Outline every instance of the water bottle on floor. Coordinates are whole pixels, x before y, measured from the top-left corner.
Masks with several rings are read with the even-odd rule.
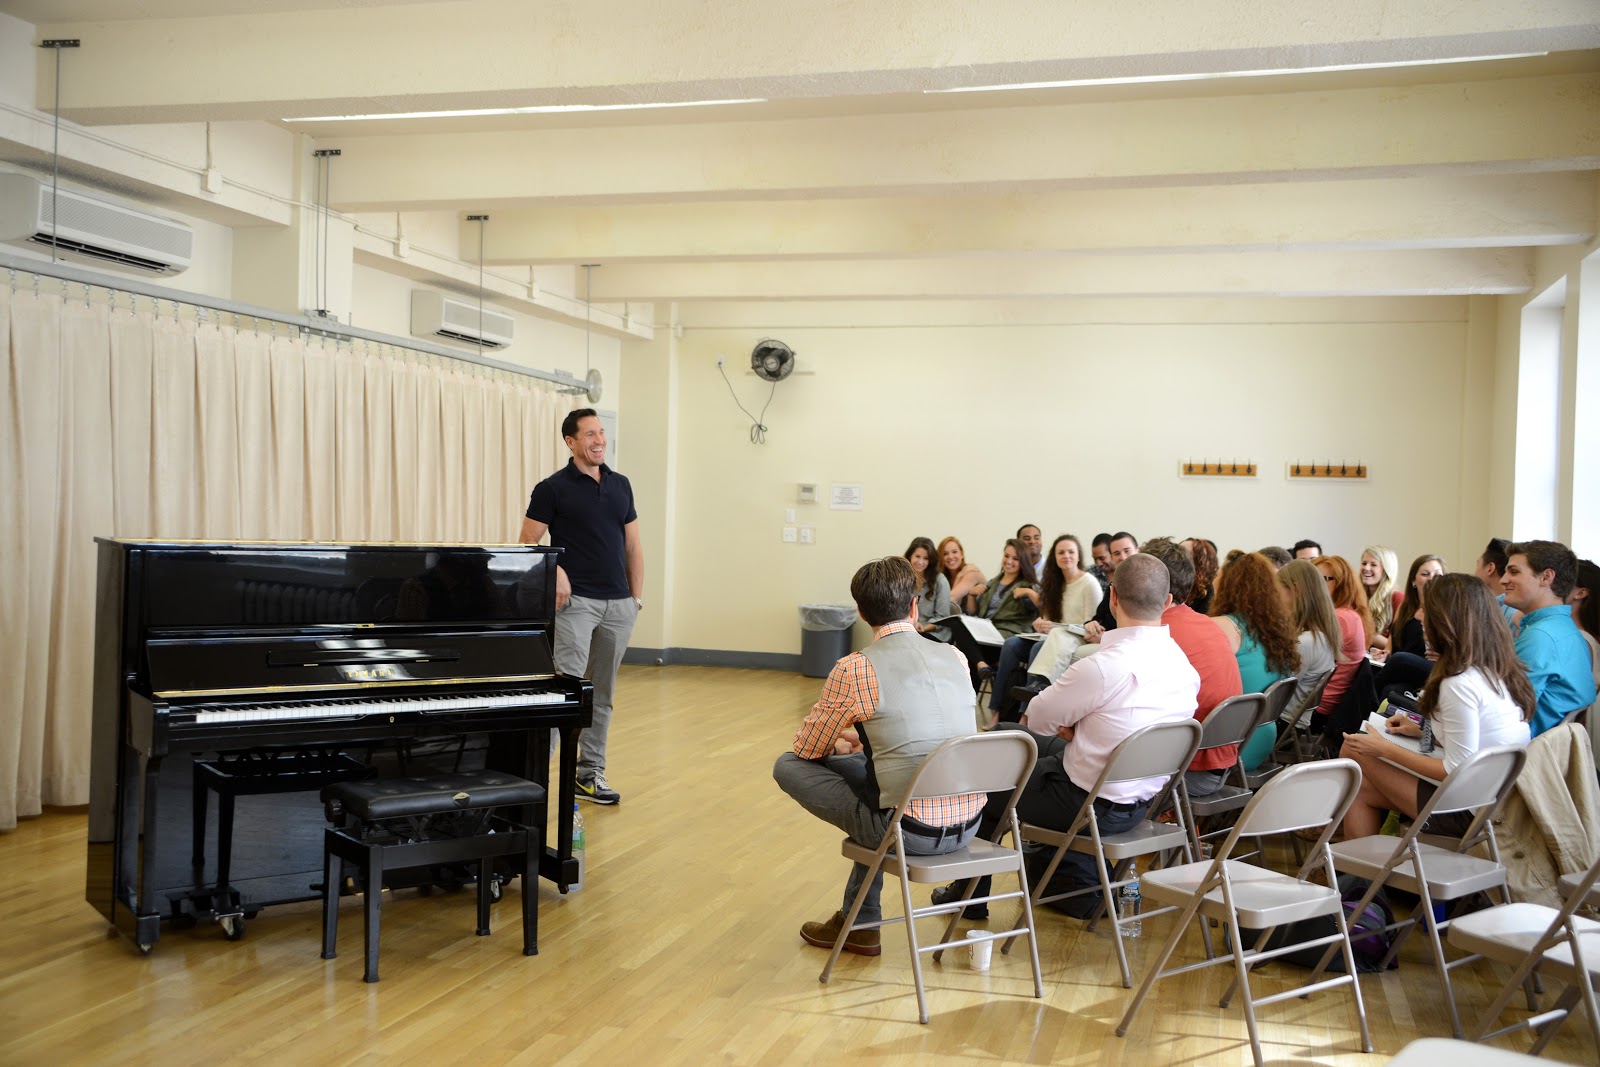
[[[569,891],[580,890],[584,884],[586,864],[586,830],[584,820],[576,800],[574,804],[572,839],[572,856],[577,862],[577,879],[568,886]]]
[[[1132,880],[1122,887],[1119,894],[1119,919],[1124,920],[1133,919],[1121,923],[1122,937],[1127,938],[1141,937],[1142,931],[1142,920],[1138,918],[1142,905],[1140,885],[1136,868],[1128,872],[1134,876]]]

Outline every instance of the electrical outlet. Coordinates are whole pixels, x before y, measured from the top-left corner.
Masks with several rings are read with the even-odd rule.
[[[723,354],[719,353],[716,357],[716,366],[721,369],[725,363],[725,358]]]
[[[784,526],[782,530],[782,541],[786,543],[793,543],[797,541],[797,532],[794,526]]]
[[[799,539],[799,543],[804,544],[811,544],[815,543],[814,528],[808,525],[803,525],[798,528]]]

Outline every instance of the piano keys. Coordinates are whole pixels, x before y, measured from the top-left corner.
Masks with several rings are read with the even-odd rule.
[[[431,766],[494,769],[547,783],[552,729],[560,741],[552,808],[556,822],[539,869],[563,890],[578,876],[570,845],[578,733],[592,718],[592,686],[554,671],[551,644],[556,550],[537,547],[146,542],[100,539],[87,900],[146,952],[158,941],[163,921],[209,918],[236,920],[273,904],[315,898],[321,870],[322,810],[315,791],[240,799],[234,829],[234,858],[226,895],[206,880],[207,869],[193,864],[194,761],[255,751],[284,752],[303,747],[347,755],[389,773],[425,773]]]

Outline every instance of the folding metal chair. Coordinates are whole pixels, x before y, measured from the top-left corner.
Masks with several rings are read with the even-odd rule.
[[[1167,781],[1148,806],[1152,817],[1166,806],[1203,737],[1201,723],[1191,718],[1155,724],[1136,731],[1117,746],[1075,818],[1065,832],[1028,824],[1022,826],[1023,841],[1055,847],[1048,865],[1032,890],[1033,905],[1094,893],[1094,886],[1045,897],[1046,888],[1068,850],[1098,856],[1100,911],[1088,923],[1092,931],[1102,913],[1110,917],[1124,989],[1133,986],[1122,935],[1122,924],[1161,914],[1161,909],[1127,917],[1117,916],[1116,891],[1133,880],[1125,876],[1130,864],[1140,856],[1182,849],[1187,860],[1194,860],[1183,805],[1176,806],[1177,821],[1170,825],[1148,818],[1131,829],[1115,834],[1101,834],[1095,804],[1107,784],[1166,775]],[[1008,939],[1001,952],[1009,952],[1012,939]],[[1115,865],[1108,876],[1106,863]]]
[[[851,930],[905,922],[920,1019],[925,1025],[929,1020],[920,956],[932,952],[936,962],[945,948],[1027,934],[1036,997],[1042,997],[1042,980],[1015,809],[1018,797],[1037,760],[1037,745],[1026,731],[1014,730],[971,735],[947,740],[926,757],[913,776],[880,843],[873,849],[846,838],[841,848],[844,856],[869,868],[860,889],[852,903],[819,980],[826,984]],[[939,855],[906,854],[901,823],[912,800],[1009,791],[1005,814],[990,840],[975,840],[956,852]],[[910,883],[934,883],[1011,873],[1018,877],[1018,890],[992,895],[985,900],[1022,899],[1022,926],[997,932],[973,931],[959,941],[950,940],[967,900],[918,908],[912,902]],[[903,915],[856,927],[854,921],[879,870],[901,880]],[[949,914],[949,921],[938,943],[924,946],[918,943],[915,919]],[[999,844],[1007,832],[1012,834],[1011,846]]]
[[[1340,842],[1331,848],[1335,870],[1368,880],[1370,885],[1351,913],[1360,915],[1385,884],[1421,897],[1411,917],[1392,924],[1386,929],[1401,931],[1380,966],[1387,967],[1419,920],[1427,933],[1455,1037],[1464,1037],[1449,975],[1451,969],[1478,957],[1470,956],[1448,962],[1439,934],[1452,920],[1435,920],[1434,903],[1457,901],[1480,892],[1496,891],[1508,904],[1507,877],[1494,835],[1492,818],[1510,792],[1526,760],[1526,749],[1516,745],[1480,749],[1441,782],[1433,796],[1401,837],[1377,835]],[[1424,826],[1433,815],[1469,811],[1475,814],[1472,824],[1453,849],[1422,841]],[[1485,844],[1491,859],[1468,854],[1479,842]],[[1332,959],[1331,949],[1323,956],[1313,974],[1319,974]]]
[[[1264,692],[1267,702],[1267,712],[1260,725],[1276,724],[1288,707],[1293,698],[1299,678],[1290,676],[1272,684]],[[1252,791],[1258,789],[1268,779],[1282,769],[1283,763],[1275,761],[1273,757],[1290,740],[1280,736],[1264,759],[1252,772],[1240,767],[1241,782]],[[1253,737],[1256,730],[1252,729],[1249,737]],[[1309,696],[1317,696],[1315,689]]]
[[[1266,694],[1254,693],[1229,698],[1219,703],[1205,719],[1198,751],[1212,750],[1230,745],[1242,745],[1265,720],[1270,707]],[[1186,781],[1180,775],[1178,791],[1181,803],[1187,807],[1191,841],[1195,858],[1201,857],[1201,842],[1226,834],[1226,828],[1201,834],[1199,821],[1243,809],[1254,791],[1244,782],[1237,760],[1229,769],[1239,779],[1238,784],[1223,783],[1215,792],[1201,798],[1191,798]]]
[[[1246,784],[1256,789],[1268,778],[1277,773],[1285,766],[1300,763],[1317,756],[1305,728],[1321,701],[1325,689],[1334,674],[1331,670],[1319,676],[1299,709],[1292,709],[1293,692],[1284,698],[1284,704],[1277,717],[1281,718],[1283,711],[1293,711],[1293,723],[1281,735],[1263,764],[1246,776]]]
[[[1361,779],[1359,766],[1349,759],[1314,762],[1286,769],[1256,793],[1212,859],[1149,872],[1142,881],[1144,897],[1177,907],[1180,917],[1128,1007],[1115,1033],[1123,1037],[1157,980],[1233,960],[1235,973],[1219,1004],[1227,1008],[1236,990],[1240,992],[1254,1063],[1260,1067],[1263,1060],[1254,1008],[1348,983],[1358,1017],[1363,1052],[1373,1051],[1344,912],[1337,889],[1327,843],[1357,794]],[[1348,972],[1257,999],[1250,990],[1249,970],[1256,962],[1325,943],[1343,950]],[[1311,858],[1292,876],[1228,858],[1240,840],[1324,826]],[[1198,920],[1203,932],[1208,919],[1227,925],[1230,954],[1164,970],[1192,918]],[[1334,917],[1336,933],[1267,949],[1272,932],[1283,925],[1321,916]],[[1259,931],[1254,948],[1245,949],[1242,931]],[[1319,865],[1330,886],[1315,884],[1308,878]]]
[[[1543,1031],[1531,1051],[1537,1057],[1555,1035],[1580,998],[1585,1009],[1595,1047],[1600,1048],[1600,1011],[1597,1007],[1594,980],[1600,969],[1600,923],[1575,915],[1579,908],[1597,903],[1596,881],[1600,878],[1600,859],[1584,872],[1561,877],[1564,904],[1559,908],[1523,902],[1504,904],[1457,918],[1450,926],[1448,940],[1458,948],[1511,965],[1514,971],[1481,1019],[1473,1039],[1480,1042],[1525,1028]],[[1530,985],[1535,973],[1562,981],[1567,987],[1552,1010],[1538,1013]],[[1535,1015],[1497,1030],[1490,1030],[1519,987],[1527,989]]]

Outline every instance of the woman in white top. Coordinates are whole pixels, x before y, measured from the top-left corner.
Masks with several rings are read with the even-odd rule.
[[[1430,646],[1439,657],[1418,703],[1418,711],[1431,724],[1434,740],[1432,754],[1419,754],[1372,733],[1347,734],[1340,754],[1357,760],[1363,772],[1362,787],[1343,824],[1346,839],[1377,834],[1386,810],[1392,809],[1414,818],[1436,789],[1432,782],[1441,780],[1481,748],[1529,743],[1529,722],[1536,704],[1532,687],[1514,650],[1511,634],[1486,586],[1473,573],[1446,574],[1432,581],[1424,605],[1423,626]],[[1419,737],[1421,728],[1403,713],[1390,718],[1388,730]]]

